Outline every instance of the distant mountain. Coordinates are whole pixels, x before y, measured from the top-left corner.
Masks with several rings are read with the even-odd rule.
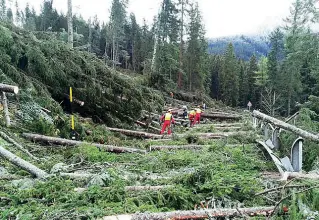
[[[232,43],[234,47],[237,57],[245,60],[249,60],[252,55],[255,54],[258,58],[262,56],[267,56],[267,55],[270,50],[270,46],[268,42],[268,40],[266,36],[244,36],[243,35],[239,36],[225,37],[220,38],[210,39],[208,40],[209,48],[209,53],[212,54],[224,54],[225,51],[229,43]]]

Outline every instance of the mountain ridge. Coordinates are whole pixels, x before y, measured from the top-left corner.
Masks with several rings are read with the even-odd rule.
[[[214,54],[219,55],[224,54],[228,44],[232,43],[234,47],[236,56],[241,59],[245,60],[249,60],[251,56],[255,54],[259,59],[262,56],[267,56],[270,50],[270,45],[268,41],[268,37],[265,35],[250,35],[246,34],[248,35],[239,35],[223,37],[213,38],[208,39],[208,50],[210,54]]]

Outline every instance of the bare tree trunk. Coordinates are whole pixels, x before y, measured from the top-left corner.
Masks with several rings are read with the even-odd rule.
[[[222,114],[209,114],[203,113],[202,116],[203,118],[218,119],[225,119],[240,120],[241,118],[241,116],[240,115],[236,115]]]
[[[178,86],[180,90],[182,86],[182,76],[183,60],[183,42],[184,44],[183,40],[184,32],[183,34],[184,26],[184,1],[186,0],[181,0],[182,7],[181,14],[181,28],[180,26],[181,30],[180,39],[181,40],[180,45],[180,50],[179,63],[180,69],[178,75]]]
[[[8,108],[7,100],[5,92],[2,92],[2,100],[4,111],[5,122],[7,127],[10,127],[11,125],[9,113]]]
[[[88,52],[92,52],[92,34],[91,21],[91,17],[89,20],[88,26],[89,24],[89,32],[88,47]]]
[[[115,132],[118,132],[128,136],[141,137],[146,138],[161,139],[164,137],[161,135],[155,134],[143,132],[136,131],[130,130],[120,129],[116,128],[112,128],[106,127],[107,130]]]
[[[3,132],[1,130],[0,133],[0,137],[4,138],[3,139],[17,147],[17,148],[25,153],[33,159],[35,160],[39,160],[39,159],[32,155],[29,151],[24,148],[18,143]]]
[[[312,141],[319,142],[319,136],[318,136],[307,131],[301,129],[293,125],[287,124],[289,123],[284,122],[272,117],[255,110],[254,112],[253,110],[253,116],[260,119],[264,121],[272,124],[278,127],[292,132],[300,136],[301,137],[312,140]]]
[[[85,142],[72,140],[54,137],[52,137],[41,135],[35,134],[23,133],[22,136],[28,139],[35,141],[39,141],[58,144],[58,145],[62,145],[79,146],[84,144],[87,145],[95,146],[101,149],[105,150],[109,152],[120,153],[146,153],[146,151],[144,150],[134,148],[122,147],[107,145],[92,143]]]
[[[274,210],[274,206],[269,207],[257,207],[249,208],[227,209],[206,209],[202,210],[182,211],[177,211],[158,213],[144,213],[132,214],[112,216],[107,216],[102,219],[105,220],[146,220],[150,219],[155,220],[165,220],[170,219],[179,220],[183,219],[184,220],[206,219],[216,217],[233,217],[245,215],[254,216],[267,216],[271,214]]]
[[[30,163],[15,155],[1,146],[0,147],[0,155],[15,165],[25,170],[35,176],[39,178],[44,178],[49,175],[44,171],[42,170]]]
[[[19,88],[16,86],[9,85],[0,83],[0,91],[5,92],[7,92],[17,94],[19,92]]]
[[[164,185],[162,186],[127,186],[125,187],[125,191],[155,191],[159,191],[173,186],[168,185]],[[81,193],[88,190],[88,188],[75,188],[74,191],[80,193]],[[111,189],[111,187],[105,187],[102,189],[107,190]]]
[[[68,28],[68,43],[70,48],[73,48],[73,25],[72,4],[72,0],[68,0],[68,10],[67,14]]]
[[[115,52],[116,54],[115,47],[115,39],[114,28],[113,26],[113,31],[112,46],[112,52],[113,56],[112,54],[113,58],[113,69],[115,69]]]

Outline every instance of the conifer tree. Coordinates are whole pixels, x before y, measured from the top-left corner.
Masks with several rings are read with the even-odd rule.
[[[208,70],[204,68],[206,68],[207,48],[207,43],[205,39],[205,34],[202,22],[202,17],[200,13],[198,4],[194,4],[196,5],[191,5],[191,8],[189,12],[189,17],[190,21],[188,29],[188,34],[186,62],[187,63],[185,66],[187,70],[189,83],[189,91],[204,91],[204,83],[206,79]]]
[[[112,54],[113,68],[115,68],[115,64],[119,62],[120,51],[124,48],[123,44],[124,36],[124,27],[126,20],[126,9],[128,2],[128,0],[113,0],[111,10],[110,21],[112,40]]]
[[[280,64],[284,58],[284,40],[283,42],[284,35],[278,27],[276,30],[272,32],[270,36],[270,40],[271,50],[268,56],[267,66],[269,77],[269,86],[275,89],[279,88],[281,79],[279,68]]]
[[[5,0],[1,0],[0,3],[0,21],[5,21],[7,17],[7,7],[6,2]]]
[[[236,106],[237,106],[238,102],[239,94],[239,83],[237,71],[238,70],[237,65],[237,61],[235,56],[233,44],[232,46],[231,42],[228,46],[224,56],[224,60],[222,68],[221,81],[221,91],[222,99],[227,105]]]
[[[254,55],[250,58],[249,65],[247,73],[248,87],[247,101],[250,101],[255,104],[257,103],[256,96],[256,90],[255,86],[256,82],[256,75],[258,70],[258,66],[256,56]]]
[[[68,10],[67,14],[68,26],[68,44],[70,48],[73,48],[73,22],[72,5],[72,0],[68,0]]]

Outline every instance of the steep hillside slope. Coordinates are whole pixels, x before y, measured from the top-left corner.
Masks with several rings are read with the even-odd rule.
[[[231,43],[234,45],[235,52],[237,56],[238,57],[245,60],[249,60],[250,57],[254,54],[258,57],[263,56],[267,56],[268,53],[270,49],[270,46],[267,41],[267,37],[263,36],[245,36],[241,36],[225,37],[221,38],[211,39],[209,41],[209,53],[214,54],[222,54],[224,53],[226,49],[228,44]]]
[[[0,82],[17,85],[21,88],[21,93],[19,96],[19,108],[26,108],[31,111],[28,116],[24,115],[22,119],[30,118],[39,119],[39,115],[32,112],[32,106],[38,105],[38,111],[42,107],[52,111],[55,115],[59,114],[62,110],[58,103],[64,99],[64,94],[68,94],[69,87],[73,87],[73,92],[75,97],[85,102],[85,105],[77,110],[84,115],[96,116],[109,125],[114,125],[121,122],[130,121],[129,118],[136,118],[140,113],[142,109],[153,111],[163,105],[163,98],[161,93],[150,89],[134,79],[111,70],[92,54],[68,49],[65,44],[57,40],[54,34],[40,32],[36,33],[27,32],[12,26],[0,23]]]

